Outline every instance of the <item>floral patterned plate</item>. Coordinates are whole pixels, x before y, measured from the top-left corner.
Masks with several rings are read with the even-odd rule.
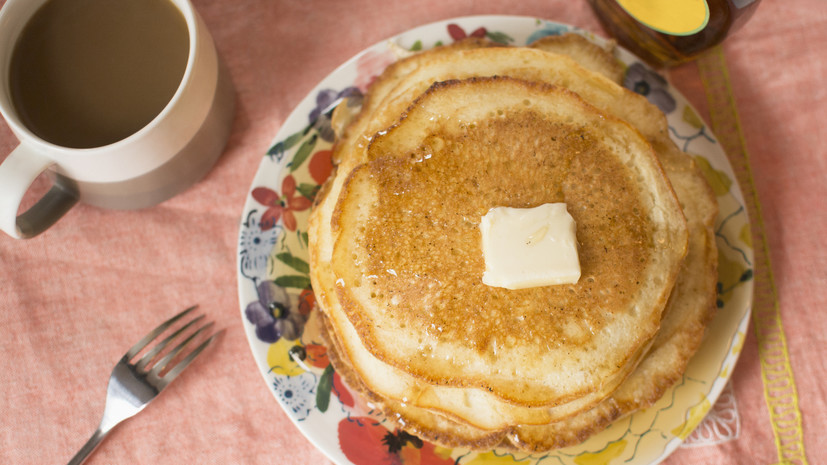
[[[525,45],[543,36],[575,31],[602,45],[603,40],[583,30],[541,19],[509,16],[479,16],[454,19],[419,27],[364,50],[326,77],[297,107],[283,125],[262,160],[245,205],[239,234],[238,281],[243,325],[255,359],[268,388],[301,432],[336,463],[361,465],[382,463],[430,465],[527,464],[654,464],[666,457],[700,424],[726,385],[745,339],[752,294],[752,256],[748,217],[731,166],[716,140],[684,98],[663,79],[626,51],[619,50],[619,57],[627,66],[624,85],[646,96],[666,113],[674,141],[699,161],[718,197],[721,212],[715,228],[720,252],[719,311],[708,330],[707,337],[682,379],[652,407],[620,420],[582,444],[546,454],[525,455],[496,450],[481,452],[441,448],[395,429],[346,388],[329,363],[321,338],[309,279],[307,221],[312,199],[331,171],[330,150],[333,138],[329,120],[334,103],[345,96],[360,96],[379,72],[403,54],[471,36],[483,36],[504,44]]]

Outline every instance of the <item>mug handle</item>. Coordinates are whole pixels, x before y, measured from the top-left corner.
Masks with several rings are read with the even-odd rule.
[[[62,176],[57,176],[50,190],[31,207],[19,215],[17,214],[24,195],[36,178],[54,164],[52,160],[24,144],[19,144],[0,165],[0,229],[14,238],[23,239],[34,237],[50,227],[77,203],[79,196],[77,186],[70,180]]]

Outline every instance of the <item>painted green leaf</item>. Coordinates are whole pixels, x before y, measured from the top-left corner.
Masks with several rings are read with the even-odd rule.
[[[301,183],[296,188],[299,193],[303,196],[311,200],[313,200],[321,186],[315,184],[309,183]]]
[[[285,139],[283,143],[285,149],[289,149],[296,145],[305,135],[304,131],[299,131],[293,134],[292,134]]]
[[[309,244],[309,239],[308,232],[304,231],[306,232],[301,232],[299,235],[301,241],[304,246],[307,247]]]
[[[514,41],[514,39],[506,34],[502,32],[489,32],[485,35],[494,42],[502,44],[508,44]]]
[[[732,181],[726,173],[711,166],[708,160],[700,156],[695,156],[694,158],[701,169],[707,181],[710,185],[716,195],[720,197],[728,193],[732,185]]]
[[[318,137],[317,133],[313,135],[301,145],[294,156],[292,161],[290,164],[290,171],[293,172],[300,167],[305,160],[311,155],[312,151],[316,144]]]
[[[268,150],[267,155],[274,156],[278,157],[280,159],[286,151],[290,149],[298,143],[300,142],[303,137],[307,134],[308,128],[306,128],[303,130],[290,135],[282,141],[275,144]]]
[[[683,115],[683,121],[689,124],[696,129],[701,129],[704,125],[701,119],[693,109],[688,105],[684,107]]]
[[[306,276],[290,275],[278,276],[274,281],[275,284],[282,287],[288,287],[292,288],[305,289],[310,287],[310,279]]]
[[[306,274],[310,272],[308,263],[303,260],[299,258],[294,256],[288,252],[283,252],[276,255],[277,259],[286,264],[292,268],[298,271]]]
[[[333,384],[333,376],[334,372],[332,366],[328,365],[321,376],[317,390],[316,397],[316,405],[319,411],[324,412],[328,409],[330,401],[331,392]]]
[[[417,40],[412,46],[410,49],[410,51],[418,51],[422,50],[423,46],[421,40]]]

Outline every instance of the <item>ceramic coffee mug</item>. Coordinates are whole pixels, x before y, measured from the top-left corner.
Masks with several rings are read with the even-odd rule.
[[[29,21],[48,0],[8,0],[0,12],[0,111],[20,143],[0,165],[0,229],[15,238],[30,238],[49,228],[78,201],[99,207],[115,209],[137,209],[155,205],[181,192],[205,176],[223,151],[231,128],[235,95],[228,74],[219,59],[212,39],[203,22],[188,0],[168,0],[183,14],[188,31],[189,49],[183,78],[168,103],[149,123],[130,135],[107,145],[90,148],[71,148],[44,140],[27,126],[13,104],[9,81],[11,58],[17,41]],[[21,203],[32,182],[44,172],[53,178],[52,188],[27,211],[19,213]]]

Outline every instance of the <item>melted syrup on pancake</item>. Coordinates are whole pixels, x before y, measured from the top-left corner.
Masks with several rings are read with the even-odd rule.
[[[646,263],[642,247],[649,225],[643,215],[631,171],[611,154],[585,129],[547,121],[532,111],[460,125],[460,133],[433,133],[418,149],[404,157],[377,157],[368,166],[381,191],[378,197],[380,217],[364,231],[365,247],[370,253],[366,266],[375,294],[391,316],[403,324],[448,340],[465,339],[482,354],[495,357],[499,347],[510,345],[518,339],[551,346],[561,342],[584,344],[603,326],[615,308],[621,308],[634,298],[639,284],[633,278]],[[480,244],[479,219],[493,206],[531,207],[550,202],[566,202],[576,222],[581,245],[582,277],[577,284],[510,290],[485,286],[481,281],[484,265]],[[478,154],[476,162],[468,164],[468,156],[458,157],[458,153]],[[507,140],[491,140],[490,134],[512,134]]]

